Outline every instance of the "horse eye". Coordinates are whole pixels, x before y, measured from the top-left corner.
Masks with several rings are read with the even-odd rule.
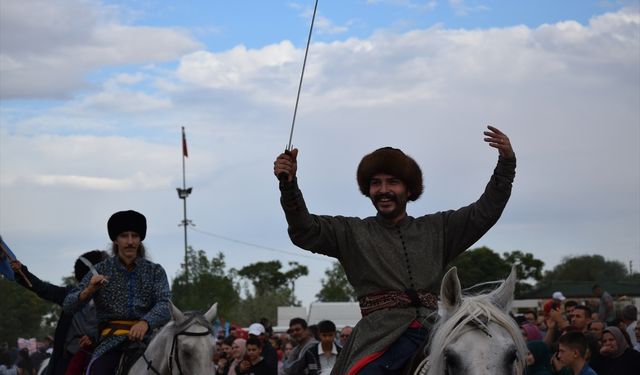
[[[460,364],[460,359],[457,353],[450,351],[446,350],[444,354],[445,354],[445,358],[446,368],[449,369],[453,369],[451,370],[458,368]]]
[[[518,357],[517,354],[517,350],[514,348],[513,348],[506,353],[505,354],[505,361],[507,365],[511,365],[516,361]]]

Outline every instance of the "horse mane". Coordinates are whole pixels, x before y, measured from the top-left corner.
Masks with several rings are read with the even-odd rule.
[[[473,326],[485,331],[489,331],[488,322],[493,322],[504,328],[514,341],[518,355],[518,369],[524,369],[527,351],[527,347],[521,332],[514,319],[503,311],[491,301],[490,295],[482,294],[478,295],[466,295],[453,313],[445,313],[433,327],[429,340],[429,369],[428,374],[444,374],[444,349],[461,334]]]

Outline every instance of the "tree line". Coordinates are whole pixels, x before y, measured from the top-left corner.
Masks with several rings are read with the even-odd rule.
[[[300,306],[295,294],[295,281],[308,274],[308,267],[292,260],[285,265],[278,260],[253,263],[239,269],[227,268],[224,255],[221,251],[209,259],[204,250],[189,248],[187,254],[189,265],[188,281],[184,269],[184,263],[172,283],[173,303],[182,310],[205,310],[214,302],[219,301],[219,316],[243,327],[264,317],[275,323],[278,306]],[[544,270],[544,262],[531,254],[519,250],[498,254],[486,246],[464,252],[450,266],[457,266],[463,289],[502,279],[508,275],[512,266],[516,267],[518,278],[516,298],[534,289],[560,281],[585,282],[600,282],[605,281],[628,282],[640,286],[640,272],[631,273],[621,261],[607,260],[601,255],[568,256],[558,265],[551,270]],[[60,312],[58,307],[41,300],[37,296],[14,283],[0,277],[0,295],[4,296],[0,309],[0,343],[14,344],[18,336],[42,338],[52,333]],[[328,302],[356,301],[357,297],[340,264],[335,261],[325,272],[316,295],[317,301]],[[63,283],[72,283],[73,277],[64,277]]]

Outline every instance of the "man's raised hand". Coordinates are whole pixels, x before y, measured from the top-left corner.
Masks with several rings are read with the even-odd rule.
[[[497,148],[501,157],[509,159],[514,157],[515,155],[509,139],[502,131],[490,125],[486,127],[490,130],[484,132],[485,137],[484,140],[486,142],[492,147]]]

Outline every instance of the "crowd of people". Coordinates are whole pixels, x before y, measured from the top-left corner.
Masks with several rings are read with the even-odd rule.
[[[619,314],[615,313],[613,298],[598,285],[593,285],[593,294],[600,300],[595,306],[586,301],[567,300],[561,292],[553,293],[552,299],[545,303],[541,311],[531,310],[525,312],[517,318],[529,350],[527,361],[526,375],[637,375],[640,368],[640,325],[637,324],[638,310],[634,304],[626,304]]]
[[[290,321],[288,332],[284,333],[274,333],[268,324],[254,323],[249,326],[247,331],[237,330],[230,330],[228,336],[218,335],[217,350],[213,357],[217,375],[238,375],[242,374],[259,375],[288,375],[307,374],[311,375],[328,374],[333,367],[343,347],[348,340],[353,327],[345,326],[338,332],[335,324],[329,320],[324,320],[314,325],[308,325],[304,318],[295,318]]]

